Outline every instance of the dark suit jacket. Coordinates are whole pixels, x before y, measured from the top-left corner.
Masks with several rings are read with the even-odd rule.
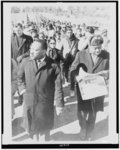
[[[99,72],[103,70],[108,70],[109,68],[109,53],[105,51],[101,51],[101,55],[100,53],[99,58],[96,64],[94,65],[90,54],[88,49],[83,51],[78,52],[74,61],[71,67],[71,73],[74,73],[74,75],[77,75],[79,71],[79,68],[82,67],[86,72],[91,73],[95,73]],[[93,99],[87,101],[83,101],[81,95],[80,91],[79,90],[78,86],[77,84],[77,89],[78,105],[78,111],[81,110],[88,111],[92,111],[92,107],[91,103],[93,103],[94,100],[94,102],[94,111],[99,111],[99,110],[103,111],[103,104],[104,96],[96,98],[93,100]],[[99,99],[101,100],[98,100]]]
[[[11,38],[11,59],[12,57],[15,61],[17,58],[17,57],[22,56],[23,58],[29,55],[29,51],[30,45],[31,44],[33,40],[32,41],[32,37],[29,36],[24,34],[20,37],[22,37],[22,41],[20,46],[18,46],[17,40],[17,36],[14,32]]]
[[[63,107],[64,104],[63,97],[62,83],[60,74],[60,70],[58,66],[53,61],[53,60],[46,56],[45,60],[41,64],[40,68],[37,68],[36,61],[34,60],[30,60],[29,57],[24,59],[23,60],[20,66],[20,68],[18,74],[18,87],[19,91],[24,90],[22,89],[26,88],[26,92],[24,95],[25,108],[24,111],[24,127],[29,129],[27,130],[30,132],[34,132],[32,133],[38,132],[42,130],[51,129],[53,125],[54,117],[54,100],[56,101],[56,105],[59,107]],[[32,113],[30,115],[31,117],[28,116],[28,112]]]

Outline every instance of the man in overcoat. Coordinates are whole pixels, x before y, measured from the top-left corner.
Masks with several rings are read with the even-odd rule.
[[[23,60],[20,66],[20,68],[18,74],[18,85],[20,94],[23,94],[24,100],[23,122],[23,125],[30,135],[33,136],[35,135],[38,141],[41,135],[45,135],[45,140],[49,140],[50,130],[52,129],[54,122],[54,99],[56,102],[56,108],[57,114],[60,114],[64,105],[63,94],[62,83],[61,78],[60,69],[57,64],[55,64],[53,60],[49,58],[46,54],[47,47],[47,43],[46,42],[42,40],[37,40],[39,41],[34,41],[32,45],[31,46],[30,55],[30,59],[29,57]]]
[[[71,67],[71,82],[73,82],[73,84],[71,84],[71,90],[74,90],[74,84],[75,76],[79,74],[78,73],[81,66],[83,70],[89,73],[95,74],[93,73],[98,73],[107,79],[108,79],[109,75],[109,53],[101,49],[102,47],[103,39],[100,35],[96,35],[91,38],[89,48],[83,51],[78,52],[74,61]],[[91,138],[91,134],[93,129],[94,129],[96,117],[98,111],[103,111],[104,109],[104,96],[99,97],[87,100],[83,100],[77,82],[76,85],[77,92],[78,108],[78,114],[77,112],[80,127],[81,127],[80,137],[82,140],[89,139]]]
[[[22,59],[29,56],[29,52],[30,46],[33,41],[32,37],[29,36],[23,33],[23,28],[22,24],[18,23],[15,28],[15,33],[12,34],[11,41],[11,58],[17,62],[17,67],[19,70],[19,64],[21,63]],[[18,99],[20,104],[23,102],[22,95],[21,97],[20,94]]]
[[[11,58],[18,62],[19,63],[21,62],[23,58],[27,57],[29,54],[29,49],[31,44],[33,40],[32,41],[32,37],[29,36],[24,34],[23,31],[23,29],[22,24],[18,23],[16,26],[15,31],[16,32],[12,34],[11,41]]]

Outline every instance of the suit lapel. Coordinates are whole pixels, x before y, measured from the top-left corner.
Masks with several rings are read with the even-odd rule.
[[[22,36],[22,40],[21,44],[18,49],[18,53],[19,53],[26,40],[25,35],[24,37],[24,33]]]
[[[71,51],[75,43],[74,39],[71,44]]]
[[[97,63],[94,65],[93,70],[94,71],[99,65],[102,61],[104,59],[101,57],[99,57]]]
[[[45,59],[40,65],[36,72],[36,75],[41,72],[41,71],[47,64],[47,62],[46,57]]]
[[[20,46],[19,47],[19,51],[21,48],[24,44],[26,40],[25,37],[22,41]]]
[[[34,70],[35,74],[36,73],[38,69],[37,70],[37,65],[35,60],[32,61],[32,62]]]
[[[88,66],[90,73],[92,70],[94,65],[93,62],[92,58],[89,52],[89,50],[86,50],[85,56],[86,54],[85,58],[88,58],[84,61],[86,61],[89,67]]]

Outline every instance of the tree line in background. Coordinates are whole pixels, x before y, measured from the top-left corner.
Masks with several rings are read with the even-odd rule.
[[[74,17],[86,16],[95,17],[99,17],[108,19],[110,18],[109,13],[109,7],[104,6],[106,7],[92,6],[91,7],[85,6],[68,6],[67,8],[55,7],[42,6],[38,7],[39,6],[36,6],[32,7],[26,7],[22,8],[18,7],[12,7],[11,9],[11,13],[32,13],[30,12],[36,13],[40,12],[42,13],[46,13],[55,14],[57,16],[61,16],[63,15],[69,17],[71,15],[76,16]]]

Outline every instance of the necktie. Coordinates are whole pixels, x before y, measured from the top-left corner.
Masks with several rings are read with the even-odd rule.
[[[42,63],[40,59],[38,60],[37,61],[37,65],[39,69]]]

